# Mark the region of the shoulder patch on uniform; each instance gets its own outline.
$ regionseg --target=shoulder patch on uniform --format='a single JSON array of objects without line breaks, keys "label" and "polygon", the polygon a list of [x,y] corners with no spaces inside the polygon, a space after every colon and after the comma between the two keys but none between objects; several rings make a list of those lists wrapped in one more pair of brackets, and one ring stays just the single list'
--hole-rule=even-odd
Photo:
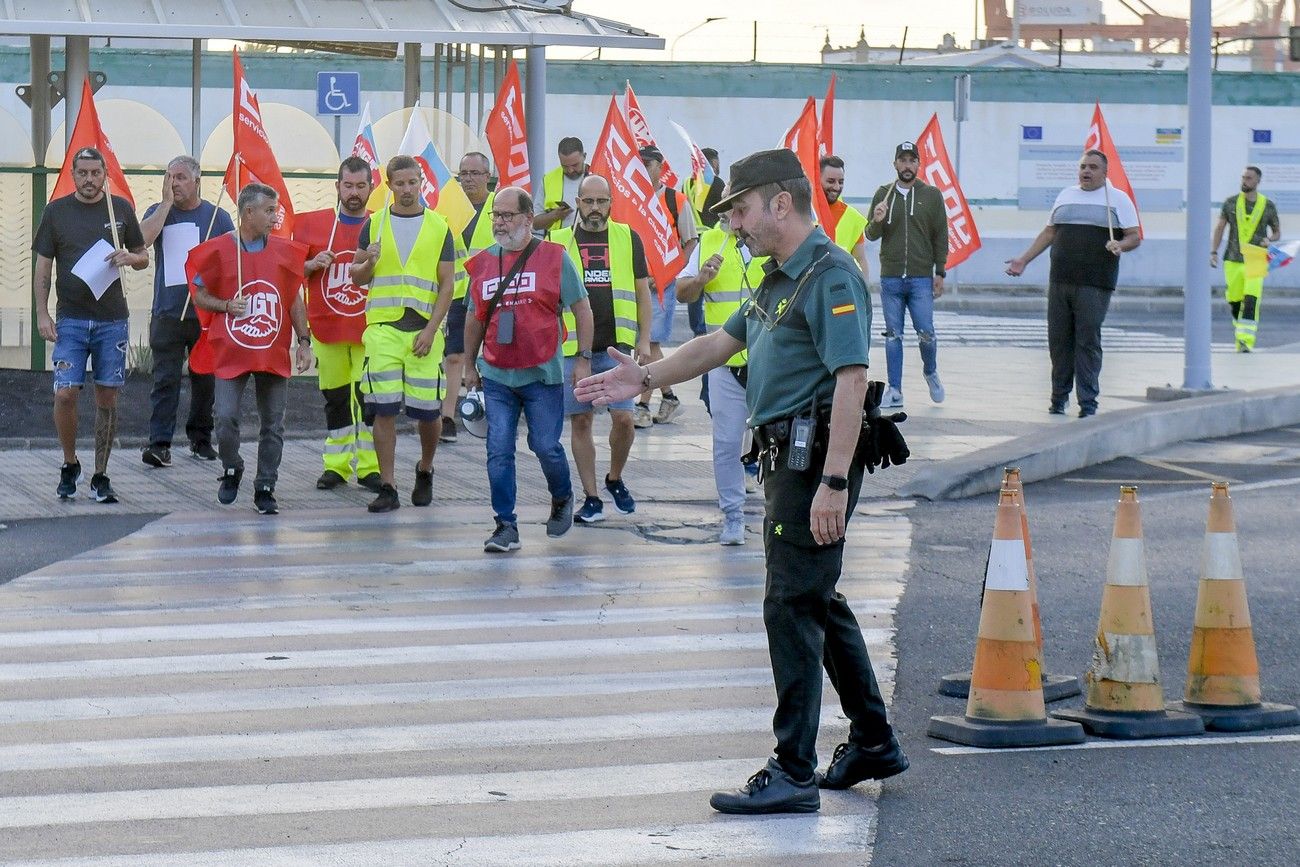
[{"label": "shoulder patch on uniform", "polygon": [[831,308],[831,314],[838,316],[854,312],[856,308],[855,303],[848,303],[835,306]]}]

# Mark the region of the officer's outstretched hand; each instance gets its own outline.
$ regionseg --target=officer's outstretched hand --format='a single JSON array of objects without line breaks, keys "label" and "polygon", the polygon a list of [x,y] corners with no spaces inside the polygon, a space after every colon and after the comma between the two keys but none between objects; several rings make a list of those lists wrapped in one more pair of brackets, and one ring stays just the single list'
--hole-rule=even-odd
[{"label": "officer's outstretched hand", "polygon": [[611,403],[630,398],[641,393],[644,370],[633,358],[610,346],[607,353],[618,362],[618,366],[608,371],[581,379],[575,386],[575,396],[579,401],[591,403],[596,406],[606,406]]}]

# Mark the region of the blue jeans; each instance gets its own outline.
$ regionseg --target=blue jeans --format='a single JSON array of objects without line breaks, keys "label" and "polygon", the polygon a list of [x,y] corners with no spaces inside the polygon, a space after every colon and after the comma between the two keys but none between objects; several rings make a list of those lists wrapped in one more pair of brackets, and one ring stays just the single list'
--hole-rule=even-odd
[{"label": "blue jeans", "polygon": [[528,445],[538,459],[552,499],[561,500],[573,496],[567,455],[560,440],[563,428],[563,392],[567,384],[547,385],[537,381],[516,389],[484,376],[483,387],[488,428],[487,443],[487,467],[492,505],[496,518],[508,524],[516,524],[515,508],[517,492],[515,458],[518,419],[522,409],[528,424]]},{"label": "blue jeans", "polygon": [[885,277],[881,276],[881,305],[886,328],[885,343],[889,387],[901,390],[903,355],[902,341],[905,308],[910,317],[914,331],[917,334],[924,375],[937,373],[937,348],[933,322],[933,277]]}]

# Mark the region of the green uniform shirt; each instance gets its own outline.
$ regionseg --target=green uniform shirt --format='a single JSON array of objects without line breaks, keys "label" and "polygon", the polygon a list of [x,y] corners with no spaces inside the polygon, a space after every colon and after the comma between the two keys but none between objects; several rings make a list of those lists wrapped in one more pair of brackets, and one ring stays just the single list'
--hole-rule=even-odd
[{"label": "green uniform shirt", "polygon": [[[820,228],[815,228],[793,254],[778,266],[773,259],[763,265],[766,276],[753,295],[723,326],[729,335],[748,344],[749,359],[746,395],[750,427],[797,415],[810,407],[815,394],[818,404],[829,406],[833,396],[836,371],[846,366],[868,365],[871,306],[861,269],[850,255],[835,245]],[[818,273],[807,280],[794,298],[798,284],[815,265]]]},{"label": "green uniform shirt", "polygon": [[[560,349],[564,335],[561,327],[555,354],[541,364],[533,367],[513,369],[500,368],[489,363],[480,355],[477,361],[477,366],[482,377],[489,378],[510,388],[521,388],[534,382],[540,382],[546,385],[554,385],[563,382],[563,356]],[[562,307],[569,308],[588,296],[582,280],[569,257],[565,254],[562,258],[561,288],[560,299]],[[500,250],[500,244],[494,244],[485,251],[489,255],[496,255]],[[471,304],[486,307],[487,302],[479,298],[471,298]],[[516,339],[525,339],[525,335],[516,335]]]}]

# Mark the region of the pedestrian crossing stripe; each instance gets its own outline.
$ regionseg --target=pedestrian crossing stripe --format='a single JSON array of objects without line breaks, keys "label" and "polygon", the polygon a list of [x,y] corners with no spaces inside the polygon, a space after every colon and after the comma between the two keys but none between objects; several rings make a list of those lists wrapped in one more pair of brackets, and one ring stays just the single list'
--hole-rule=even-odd
[{"label": "pedestrian crossing stripe", "polygon": [[[950,311],[935,311],[934,328],[939,345],[1005,347],[1043,349],[1048,347],[1046,319],[974,314]],[[1103,349],[1108,352],[1154,352],[1183,353],[1185,345],[1182,337],[1166,335],[1135,328],[1103,325],[1101,335]],[[1213,343],[1210,350],[1215,353],[1231,353],[1236,351],[1233,343]],[[905,330],[904,341],[911,344],[916,342],[916,335],[909,325]]]}]

